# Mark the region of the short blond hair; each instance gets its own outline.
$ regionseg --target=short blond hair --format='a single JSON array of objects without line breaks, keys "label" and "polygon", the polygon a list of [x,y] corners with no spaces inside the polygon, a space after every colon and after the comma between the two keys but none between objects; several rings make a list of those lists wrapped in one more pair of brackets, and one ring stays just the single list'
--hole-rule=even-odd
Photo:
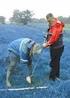
[{"label": "short blond hair", "polygon": [[42,49],[42,46],[40,44],[36,43],[33,47],[33,54],[37,54],[41,53]]}]

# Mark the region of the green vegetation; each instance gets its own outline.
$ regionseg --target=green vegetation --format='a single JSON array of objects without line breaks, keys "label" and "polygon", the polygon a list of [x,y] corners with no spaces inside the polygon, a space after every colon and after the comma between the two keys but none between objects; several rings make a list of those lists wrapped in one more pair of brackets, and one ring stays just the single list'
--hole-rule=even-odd
[{"label": "green vegetation", "polygon": [[[45,18],[39,18],[41,19],[35,18],[33,18],[33,15],[36,13],[32,13],[34,12],[27,9],[28,10],[24,10],[20,11],[19,9],[15,9],[12,14],[12,15],[7,22],[7,23],[12,24],[25,25],[32,23],[37,23],[35,24],[41,23],[42,24],[46,24],[47,22]],[[58,19],[64,23],[65,24],[65,28],[63,29],[67,30],[70,30],[70,16],[68,17],[58,16]],[[6,17],[2,16],[0,16],[0,24],[5,24],[6,22]]]},{"label": "green vegetation", "polygon": [[29,23],[27,22],[30,22],[33,15],[33,13],[31,11],[27,10],[23,11],[15,10],[14,9],[13,16],[9,19],[10,23],[19,24],[24,24],[25,25]]},{"label": "green vegetation", "polygon": [[5,24],[5,17],[4,16],[0,16],[0,24]]},{"label": "green vegetation", "polygon": [[65,24],[65,26],[64,30],[70,30],[70,24]]}]

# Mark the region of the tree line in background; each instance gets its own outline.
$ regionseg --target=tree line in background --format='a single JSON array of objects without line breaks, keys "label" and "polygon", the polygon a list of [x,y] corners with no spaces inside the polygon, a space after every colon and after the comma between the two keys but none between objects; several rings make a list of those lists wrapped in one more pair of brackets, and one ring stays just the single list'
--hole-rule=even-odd
[{"label": "tree line in background", "polygon": [[[33,18],[34,13],[31,11],[30,10],[20,11],[17,9],[18,10],[14,10],[13,13],[12,17],[10,17],[9,22],[11,24],[21,24],[25,25],[31,22],[37,22],[35,23],[40,22],[42,23],[47,21],[43,18],[39,19]],[[58,18],[66,24],[70,24],[70,17],[66,17],[60,16]],[[6,22],[6,18],[4,16],[0,16],[0,22],[1,24],[5,24]]]},{"label": "tree line in background", "polygon": [[9,20],[11,23],[24,24],[25,25],[29,22],[31,21],[32,17],[34,14],[32,11],[26,10],[24,11],[14,10],[13,15]]}]

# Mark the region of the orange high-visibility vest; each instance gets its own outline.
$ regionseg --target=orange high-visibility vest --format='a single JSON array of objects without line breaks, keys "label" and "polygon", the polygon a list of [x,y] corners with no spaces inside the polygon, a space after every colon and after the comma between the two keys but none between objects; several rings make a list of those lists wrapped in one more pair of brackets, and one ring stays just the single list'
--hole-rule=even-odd
[{"label": "orange high-visibility vest", "polygon": [[49,25],[48,33],[47,37],[48,35],[48,42],[51,46],[55,48],[63,46],[63,30],[64,24],[60,21],[58,19],[54,18],[54,21],[50,27]]}]

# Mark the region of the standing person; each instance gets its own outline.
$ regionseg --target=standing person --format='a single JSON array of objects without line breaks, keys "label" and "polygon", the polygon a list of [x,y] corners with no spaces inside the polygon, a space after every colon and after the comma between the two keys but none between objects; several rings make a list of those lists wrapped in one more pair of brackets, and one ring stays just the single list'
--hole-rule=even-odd
[{"label": "standing person", "polygon": [[9,52],[7,60],[8,59],[9,60],[7,72],[6,79],[6,85],[9,87],[13,86],[11,84],[11,76],[13,72],[13,70],[15,66],[18,62],[21,62],[27,64],[27,65],[29,69],[29,75],[30,76],[26,77],[27,82],[30,83],[31,83],[32,68],[32,56],[36,55],[34,54],[38,54],[42,51],[41,50],[40,44],[37,43],[31,39],[27,38],[22,38],[15,40],[10,43],[8,49]]},{"label": "standing person", "polygon": [[47,33],[46,42],[43,43],[43,47],[46,48],[46,47],[50,47],[50,59],[51,57],[50,65],[51,69],[49,77],[49,79],[53,80],[53,81],[57,78],[59,78],[60,74],[60,60],[64,49],[63,38],[63,31],[64,25],[61,21],[56,18],[55,19],[52,13],[48,13],[50,14],[47,14],[46,18],[49,24],[49,29],[48,27]]}]

